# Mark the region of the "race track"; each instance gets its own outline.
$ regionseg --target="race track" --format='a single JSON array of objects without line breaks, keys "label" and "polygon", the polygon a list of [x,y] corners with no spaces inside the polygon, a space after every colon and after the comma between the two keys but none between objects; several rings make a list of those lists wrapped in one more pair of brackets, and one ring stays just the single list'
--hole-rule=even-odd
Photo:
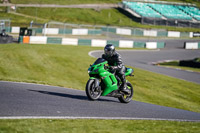
[{"label": "race track", "polygon": [[[85,118],[90,119],[130,119],[153,120],[163,120],[186,121],[200,121],[200,113],[197,113],[189,111],[173,108],[150,104],[136,101],[132,101],[128,104],[123,104],[118,101],[118,99],[107,97],[102,97],[97,101],[90,101],[88,100],[84,91],[77,90],[59,87],[41,85],[25,83],[18,83],[14,82],[0,81],[0,119],[25,118],[68,118],[73,119],[77,118],[81,119]],[[191,72],[161,67],[152,65],[152,62],[155,62],[163,60],[169,60],[192,59],[200,55],[200,50],[168,49],[161,50],[153,50],[149,51],[145,50],[141,51],[119,51],[120,55],[121,54],[125,64],[143,69],[154,72],[163,74],[177,78],[182,79],[184,83],[185,80],[197,83],[198,85],[200,82],[200,74],[195,72]],[[100,57],[103,51],[92,51],[89,55],[96,57]]]},{"label": "race track", "polygon": [[[126,50],[118,51],[121,55],[123,59],[125,65],[127,65],[139,68],[150,71],[166,75],[177,78],[193,82],[200,84],[200,73],[196,72],[192,72],[183,70],[179,70],[171,68],[168,68],[157,66],[152,65],[152,63],[160,61],[169,60],[180,60],[193,59],[200,56],[200,50],[195,50],[175,49],[165,49],[163,50],[140,50],[142,51]],[[103,51],[93,51],[89,53],[91,54],[90,55],[97,58],[97,57],[101,57]]]},{"label": "race track", "polygon": [[185,121],[200,121],[200,113],[197,113],[178,109],[161,106],[135,101],[132,101],[128,104],[119,103],[118,99],[106,97],[101,97],[101,99],[97,101],[90,101],[88,100],[84,91],[70,89],[66,88],[50,86],[32,84],[22,83],[8,82],[0,81],[0,119],[21,118],[68,118],[75,119],[73,118],[103,119],[130,119],[153,120],[162,120]]}]

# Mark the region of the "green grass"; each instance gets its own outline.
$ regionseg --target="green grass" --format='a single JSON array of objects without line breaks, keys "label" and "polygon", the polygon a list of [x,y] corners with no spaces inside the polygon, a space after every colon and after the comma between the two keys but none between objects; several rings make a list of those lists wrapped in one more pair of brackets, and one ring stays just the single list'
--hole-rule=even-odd
[{"label": "green grass", "polygon": [[[25,27],[30,26],[30,22],[33,20],[35,20],[35,18],[32,19],[27,17],[20,16],[8,13],[4,13],[0,12],[0,19],[10,19],[11,21],[11,26],[18,26]],[[46,21],[37,20],[38,23],[45,23]]]},{"label": "green grass", "polygon": [[159,65],[163,65],[174,66],[179,66],[179,61],[169,61],[171,62],[167,62],[159,63]]},{"label": "green grass", "polygon": [[27,16],[22,16],[10,13],[6,13],[5,11],[6,9],[2,7],[1,6],[2,11],[0,13],[1,18],[9,18],[13,21],[11,21],[11,26],[28,26],[32,20],[35,22],[42,23],[46,23],[50,21],[56,21],[66,23],[84,24],[97,25],[103,25],[108,26],[106,25],[115,26],[125,26],[139,28],[143,28],[150,29],[148,28],[160,29],[164,29],[177,31],[188,32],[198,32],[199,30],[200,29],[192,28],[173,27],[167,26],[163,26],[143,25],[141,24],[133,21],[129,18],[116,9],[103,9],[99,11],[97,11],[93,9],[77,9],[67,8],[69,9],[63,8],[19,8],[17,9],[17,13],[23,14]]},{"label": "green grass", "polygon": [[[74,88],[83,90],[88,78],[87,69],[91,63],[92,64],[95,59],[88,56],[88,52],[92,50],[101,49],[103,48],[94,48],[86,46],[72,46],[50,45],[31,45],[9,44],[7,45],[0,45],[0,80],[19,81],[38,83]],[[109,133],[126,133],[135,132],[148,133],[175,132],[196,133],[200,132],[200,123],[194,122],[157,121],[131,120],[49,120],[43,119],[35,120],[31,119],[27,120],[0,120],[0,133],[41,133],[47,132],[50,133],[79,133],[77,132],[86,133],[94,132],[98,133],[102,132]],[[134,96],[134,100],[152,103],[166,106],[179,108],[193,111],[200,112],[199,107],[199,89],[200,85],[157,74],[139,69],[135,69],[135,77],[129,77],[128,79],[134,86],[135,93]]]},{"label": "green grass", "polygon": [[0,120],[0,133],[133,133],[131,132],[140,133],[199,133],[200,131],[200,123],[194,122],[185,122],[163,121],[152,121],[132,120]]},{"label": "green grass", "polygon": [[196,68],[181,66],[179,66],[179,61],[173,61],[169,62],[166,62],[160,63],[157,65],[164,66],[172,68],[177,68],[183,70],[188,70],[196,72],[200,72],[200,68]]},{"label": "green grass", "polygon": [[[89,51],[104,48],[97,48],[86,46],[72,46],[50,45],[34,45],[8,44],[6,45],[0,45],[0,80],[17,81],[45,84],[60,86],[83,90],[85,89],[85,85],[89,77],[87,72],[88,66],[95,61],[95,58],[89,57],[88,54]],[[183,109],[192,111],[196,112],[200,112],[200,85],[170,77],[150,72],[135,68],[135,77],[129,77],[128,79],[134,86],[135,93],[134,94],[134,100],[165,106]]]},{"label": "green grass", "polygon": [[23,81],[39,83],[55,85],[60,86],[67,86],[71,88],[83,89],[83,85],[87,81],[83,80],[88,76],[87,71],[88,63],[91,62],[91,58],[88,58],[88,54],[87,54],[89,47],[78,47],[80,48],[70,46],[68,47],[59,46],[33,45],[18,45],[12,44],[14,45],[7,45],[1,46],[0,58],[1,62],[0,69],[0,79],[7,79],[19,81]]},{"label": "green grass", "polygon": [[[11,18],[12,22],[11,25],[14,26],[28,26],[33,19],[35,23],[36,22],[41,23],[46,23],[49,21],[57,21],[67,23],[85,24],[98,25],[102,25],[121,26],[125,26],[141,28],[145,28],[164,29],[177,31],[186,32],[198,32],[199,30],[200,29],[192,28],[173,27],[167,26],[166,26],[143,25],[139,23],[133,21],[129,18],[120,12],[116,9],[105,9],[98,11],[96,11],[92,9],[76,9],[48,8],[19,8],[18,7],[17,12],[23,14],[28,15],[31,17],[24,16],[24,17],[17,15],[9,14],[11,13],[0,12],[0,16],[2,17]],[[44,1],[38,0],[11,0],[12,3],[19,4],[23,3],[28,4],[28,3],[37,4],[76,4],[97,3],[117,3],[121,1],[119,0],[57,0],[59,1],[51,0],[42,0]],[[197,1],[193,0],[186,1],[194,3]],[[175,0],[179,2],[183,2],[186,0]],[[35,17],[39,17],[36,20]],[[40,20],[39,18],[43,19],[45,20]]]},{"label": "green grass", "polygon": [[168,26],[159,26],[147,25],[143,25],[139,23],[133,21],[129,18],[123,14],[117,9],[103,9],[99,11],[97,11],[93,9],[73,9],[67,8],[69,9],[63,8],[53,8],[55,9],[49,8],[18,8],[17,12],[28,15],[32,16],[46,19],[50,21],[50,20],[57,21],[65,23],[87,24],[96,25],[102,25],[121,26],[125,26],[141,28],[152,28],[163,29],[179,31],[187,32],[192,31],[199,31],[199,29],[193,28],[172,27]]},{"label": "green grass", "polygon": [[[37,20],[33,17],[35,17],[34,15],[31,19],[31,17],[26,17],[13,14],[9,13],[6,13],[6,8],[2,7],[0,7],[0,19],[10,19],[11,21],[11,26],[23,26],[21,27],[27,26],[25,27],[30,26],[30,23],[33,19],[34,21]],[[41,19],[37,19],[38,24],[39,23],[45,23],[49,20],[45,20],[47,21]]]}]

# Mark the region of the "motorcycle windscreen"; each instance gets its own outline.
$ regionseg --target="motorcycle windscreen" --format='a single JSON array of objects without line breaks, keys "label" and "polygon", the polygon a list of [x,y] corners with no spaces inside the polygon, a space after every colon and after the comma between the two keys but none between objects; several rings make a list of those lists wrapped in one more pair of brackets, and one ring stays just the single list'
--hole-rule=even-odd
[{"label": "motorcycle windscreen", "polygon": [[106,61],[106,60],[102,58],[98,58],[94,63],[94,65],[96,65]]}]

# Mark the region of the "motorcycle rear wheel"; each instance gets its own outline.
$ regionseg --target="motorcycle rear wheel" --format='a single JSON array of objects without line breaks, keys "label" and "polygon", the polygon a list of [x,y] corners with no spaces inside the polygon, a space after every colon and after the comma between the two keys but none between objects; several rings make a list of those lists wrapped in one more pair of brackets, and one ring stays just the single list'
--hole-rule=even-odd
[{"label": "motorcycle rear wheel", "polygon": [[93,101],[98,99],[101,95],[101,89],[97,88],[99,87],[95,88],[95,80],[90,80],[92,79],[88,80],[87,84],[85,89],[87,97],[88,97],[88,99]]},{"label": "motorcycle rear wheel", "polygon": [[122,94],[122,96],[118,98],[121,103],[129,103],[132,99],[134,91],[132,86],[130,82],[127,82],[127,88],[125,89],[129,89],[130,93],[128,94]]}]

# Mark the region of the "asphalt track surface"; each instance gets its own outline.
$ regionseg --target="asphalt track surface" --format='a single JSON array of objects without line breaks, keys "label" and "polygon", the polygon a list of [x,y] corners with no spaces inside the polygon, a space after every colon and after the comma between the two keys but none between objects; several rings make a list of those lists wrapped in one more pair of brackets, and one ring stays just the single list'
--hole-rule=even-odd
[{"label": "asphalt track surface", "polygon": [[7,3],[9,4],[0,4],[0,7],[12,6],[21,7],[35,7],[50,8],[96,8],[100,9],[104,8],[102,9],[113,8],[117,8],[120,6],[117,4],[84,4],[68,5],[64,5],[48,4],[13,4]]},{"label": "asphalt track surface", "polygon": [[161,120],[184,121],[200,121],[200,113],[197,113],[178,109],[150,104],[145,103],[136,101],[132,101],[128,104],[123,104],[118,101],[118,99],[106,97],[102,97],[97,101],[90,101],[88,100],[84,91],[70,89],[66,88],[25,83],[8,82],[0,81],[0,119],[21,118],[71,118],[71,119],[75,118],[100,119],[130,119],[153,120]]},{"label": "asphalt track surface", "polygon": [[[195,72],[182,70],[171,68],[169,68],[158,66],[153,65],[154,63],[167,60],[182,60],[193,59],[200,56],[200,50],[194,50],[176,49],[166,49],[162,50],[146,50],[136,51],[132,50],[118,51],[121,55],[123,59],[125,65],[127,65],[139,68],[150,71],[166,75],[177,78],[200,84],[200,74],[199,72]],[[94,51],[90,52],[90,55],[94,57],[101,57],[103,51]]]},{"label": "asphalt track surface", "polygon": [[[200,113],[193,112],[174,108],[167,107],[156,105],[135,101],[134,100],[127,104],[123,104],[119,102],[116,98],[105,97],[101,97],[98,101],[89,101],[84,91],[77,90],[66,88],[33,84],[25,83],[8,82],[4,81],[0,81],[0,119],[33,118],[56,118],[63,119],[61,118],[77,119],[75,118],[82,119],[125,119],[158,120],[188,121],[200,121]],[[175,77],[194,82],[199,83],[199,73],[190,72],[177,70],[173,69],[164,68],[151,65],[151,63],[162,60],[175,59],[189,59],[200,56],[200,50],[169,49],[165,49],[160,51],[156,50],[152,51],[119,51],[122,56],[124,61],[126,65],[130,65],[136,67]],[[91,56],[100,57],[103,51],[98,51],[96,52],[90,52]],[[188,79],[183,77],[189,77]]]}]

